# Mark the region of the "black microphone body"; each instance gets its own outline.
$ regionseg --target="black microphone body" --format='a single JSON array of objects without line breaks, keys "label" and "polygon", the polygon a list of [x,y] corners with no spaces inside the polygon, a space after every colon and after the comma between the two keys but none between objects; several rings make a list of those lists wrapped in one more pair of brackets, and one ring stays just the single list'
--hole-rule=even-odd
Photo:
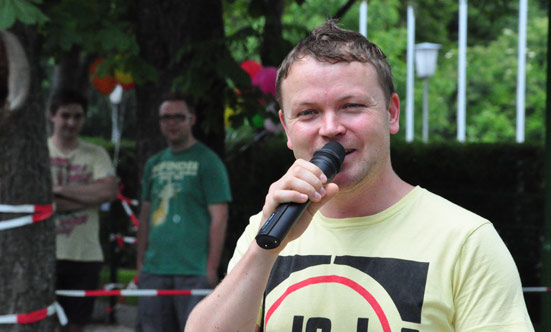
[{"label": "black microphone body", "polygon": [[[278,247],[292,227],[301,216],[310,203],[309,199],[306,203],[296,203],[292,202],[279,205],[271,216],[267,220],[260,230],[255,238],[258,245],[265,249],[272,249]],[[328,184],[340,170],[346,154],[342,145],[336,142],[328,142],[322,149],[315,151],[313,158],[309,161],[321,169],[328,179]]]}]

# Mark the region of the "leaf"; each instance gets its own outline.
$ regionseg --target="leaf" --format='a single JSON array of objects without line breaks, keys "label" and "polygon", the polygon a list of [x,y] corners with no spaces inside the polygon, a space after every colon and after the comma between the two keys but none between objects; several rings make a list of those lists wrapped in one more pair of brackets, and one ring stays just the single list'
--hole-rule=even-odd
[{"label": "leaf", "polygon": [[49,19],[42,13],[43,12],[31,3],[25,0],[19,0],[13,2],[15,10],[15,14],[17,19],[26,24],[30,24],[41,23],[46,21]]},{"label": "leaf", "polygon": [[264,1],[265,0],[251,0],[248,7],[248,12],[250,16],[254,18],[258,18],[262,16],[266,13],[266,5]]},{"label": "leaf", "polygon": [[12,0],[3,0],[1,1],[0,2],[0,30],[6,29],[12,26],[15,21],[15,9],[12,4]]}]

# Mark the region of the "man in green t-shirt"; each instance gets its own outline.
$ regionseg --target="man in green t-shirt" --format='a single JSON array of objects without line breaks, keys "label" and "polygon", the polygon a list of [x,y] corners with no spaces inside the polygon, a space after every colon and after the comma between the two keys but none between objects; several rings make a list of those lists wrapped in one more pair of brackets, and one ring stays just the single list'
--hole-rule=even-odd
[{"label": "man in green t-shirt", "polygon": [[[159,110],[160,126],[168,144],[168,148],[151,157],[147,162],[144,171],[142,187],[142,200],[138,233],[138,242],[137,265],[139,273],[139,287],[143,289],[190,289],[213,288],[217,283],[217,272],[223,247],[228,215],[228,202],[232,201],[227,172],[224,165],[216,154],[193,136],[192,128],[196,120],[194,109],[184,97],[174,95],[167,98],[162,102]],[[175,296],[173,297],[144,297],[139,300],[139,325],[143,331],[182,331],[190,311],[201,298],[193,296]]]}]

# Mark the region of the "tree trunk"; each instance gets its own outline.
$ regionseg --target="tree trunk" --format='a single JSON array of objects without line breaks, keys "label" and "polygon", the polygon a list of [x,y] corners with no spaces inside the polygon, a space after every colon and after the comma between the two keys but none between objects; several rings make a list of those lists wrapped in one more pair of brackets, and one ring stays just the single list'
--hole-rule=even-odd
[{"label": "tree trunk", "polygon": [[93,56],[89,54],[82,56],[82,51],[80,47],[74,46],[71,50],[64,52],[60,59],[60,63],[56,65],[54,69],[52,87],[50,93],[51,93],[50,98],[57,90],[68,89],[75,90],[88,97],[90,88],[89,77],[88,70],[93,58]]},{"label": "tree trunk", "polygon": [[[222,14],[222,2],[218,0],[192,0],[188,1],[172,0],[139,0],[137,6],[137,39],[142,57],[157,69],[158,81],[136,86],[137,107],[138,161],[141,170],[145,162],[150,156],[166,146],[158,125],[158,109],[162,97],[172,91],[176,79],[183,76],[196,81],[189,93],[199,98],[195,101],[198,120],[194,129],[195,136],[216,151],[219,155],[223,156],[225,135],[223,115],[225,82],[216,71],[217,60],[224,54],[224,32]],[[207,55],[194,48],[195,45],[203,45],[210,42],[212,46]],[[206,57],[210,64],[200,68],[191,65],[200,61],[205,62]],[[199,84],[207,79],[210,84]],[[186,52],[186,47],[191,48],[190,52]]]},{"label": "tree trunk", "polygon": [[[52,202],[49,155],[47,150],[43,98],[40,85],[44,72],[39,68],[40,42],[37,32],[31,26],[19,26],[12,30],[19,38],[28,56],[31,67],[31,91],[25,107],[9,115],[0,118],[0,204],[16,205],[23,204],[48,204]],[[54,222],[49,219],[31,225],[0,231],[0,315],[27,313],[46,308],[54,302],[55,240]],[[0,324],[0,331],[53,331],[57,319],[52,316],[44,320],[34,323],[22,325]],[[21,215],[0,213],[0,220],[10,219]]]},{"label": "tree trunk", "polygon": [[265,3],[265,20],[263,36],[261,48],[261,58],[263,66],[271,66],[278,67],[293,46],[283,38],[283,26],[281,21],[283,13],[284,5],[283,0],[267,0]]}]

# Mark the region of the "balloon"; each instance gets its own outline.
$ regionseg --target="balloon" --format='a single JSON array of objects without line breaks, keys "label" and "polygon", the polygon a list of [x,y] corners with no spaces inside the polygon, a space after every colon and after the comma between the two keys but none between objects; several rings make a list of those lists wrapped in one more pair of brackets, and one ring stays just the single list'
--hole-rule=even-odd
[{"label": "balloon", "polygon": [[[21,108],[24,104],[29,94],[31,79],[31,69],[25,51],[18,38],[10,32],[5,30],[0,30],[0,44],[3,40],[5,58],[3,59],[6,71],[0,71],[0,74],[7,74],[7,77],[4,76],[0,78],[7,83],[7,109],[13,111]],[[5,101],[0,99],[0,112],[3,108],[2,105]]]},{"label": "balloon", "polygon": [[241,68],[246,71],[249,75],[252,80],[256,75],[262,68],[262,66],[257,62],[253,60],[245,60],[245,61],[241,63]]},{"label": "balloon", "polygon": [[134,88],[135,86],[135,82],[134,84],[132,76],[130,73],[126,73],[119,70],[115,70],[114,74],[116,79],[123,89],[124,90],[130,90]]},{"label": "balloon", "polygon": [[252,81],[253,85],[258,87],[266,94],[272,94],[274,97],[276,94],[276,86],[277,68],[273,67],[264,67],[256,74]]},{"label": "balloon", "polygon": [[264,118],[258,114],[255,114],[252,120],[253,124],[254,127],[258,128],[262,128],[264,125]]},{"label": "balloon", "polygon": [[102,77],[100,78],[97,74],[97,66],[104,60],[100,58],[93,62],[89,70],[89,75],[91,79],[93,85],[97,90],[106,95],[109,95],[115,88],[117,81],[114,77],[108,76]]}]

